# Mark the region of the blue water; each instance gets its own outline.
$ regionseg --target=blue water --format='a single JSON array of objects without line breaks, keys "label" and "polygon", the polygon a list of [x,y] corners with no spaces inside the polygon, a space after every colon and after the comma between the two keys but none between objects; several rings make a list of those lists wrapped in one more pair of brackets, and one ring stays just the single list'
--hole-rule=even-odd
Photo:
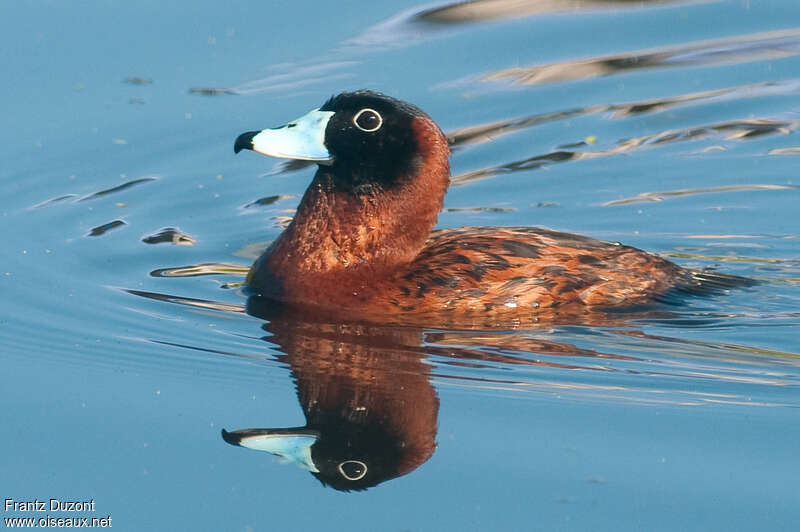
[{"label": "blue water", "polygon": [[[0,499],[95,500],[96,510],[80,516],[110,517],[120,530],[528,530],[794,530],[800,518],[797,443],[800,439],[800,226],[798,222],[800,145],[800,6],[795,0],[679,2],[579,2],[560,12],[557,3],[492,1],[412,6],[401,2],[84,2],[77,4],[30,0],[0,4],[3,123],[0,133],[0,225],[5,242],[0,253],[0,353],[2,357]],[[548,324],[526,329],[484,330],[408,329],[249,315],[238,282],[257,251],[280,233],[315,169],[231,150],[238,133],[281,124],[318,106],[334,93],[368,87],[414,103],[429,113],[451,138],[453,182],[438,227],[538,225],[631,244],[692,267],[710,267],[764,281],[754,287],[686,301],[663,312],[626,315],[605,324]],[[400,440],[406,466],[364,491],[339,491],[269,454],[228,445],[219,431],[303,426],[315,408],[332,417],[332,432],[374,415],[395,439],[372,450],[378,458]],[[150,273],[188,266],[210,275]],[[2,517],[43,517],[45,513],[2,510]]]}]

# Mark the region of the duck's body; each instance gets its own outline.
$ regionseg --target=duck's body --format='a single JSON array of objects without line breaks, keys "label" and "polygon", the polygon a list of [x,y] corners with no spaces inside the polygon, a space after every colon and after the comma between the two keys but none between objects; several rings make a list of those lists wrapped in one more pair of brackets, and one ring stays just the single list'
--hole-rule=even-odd
[{"label": "duck's body", "polygon": [[381,315],[402,313],[509,314],[514,309],[541,309],[574,305],[609,307],[645,303],[673,288],[685,289],[700,283],[690,272],[664,259],[631,247],[541,228],[523,227],[465,227],[461,229],[434,231],[418,255],[401,267],[377,271],[369,265],[304,276],[286,267],[286,257],[277,246],[259,260],[251,271],[248,281],[263,295],[289,303],[314,302],[314,306]]},{"label": "duck's body", "polygon": [[299,120],[281,128],[243,134],[237,140],[236,149],[247,148],[270,155],[318,160],[320,167],[298,207],[294,220],[251,269],[247,283],[263,296],[295,306],[306,306],[358,316],[390,316],[403,314],[495,315],[565,307],[592,308],[629,306],[646,303],[674,289],[697,290],[708,284],[733,285],[744,279],[718,275],[701,275],[657,256],[623,245],[545,229],[520,227],[504,228],[478,227],[433,231],[449,181],[448,145],[444,134],[428,116],[413,106],[376,93],[361,91],[341,94]]}]

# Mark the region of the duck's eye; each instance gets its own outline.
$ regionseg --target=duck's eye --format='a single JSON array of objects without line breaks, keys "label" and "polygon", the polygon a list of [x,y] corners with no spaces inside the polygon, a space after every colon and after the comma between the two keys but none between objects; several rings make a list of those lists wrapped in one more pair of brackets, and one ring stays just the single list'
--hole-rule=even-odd
[{"label": "duck's eye", "polygon": [[366,108],[361,110],[354,116],[353,121],[356,126],[361,130],[367,132],[373,132],[378,130],[382,125],[382,116],[376,111],[370,108]]},{"label": "duck's eye", "polygon": [[354,481],[359,480],[367,474],[368,469],[365,463],[355,460],[349,460],[339,464],[338,468],[343,477],[349,480]]}]

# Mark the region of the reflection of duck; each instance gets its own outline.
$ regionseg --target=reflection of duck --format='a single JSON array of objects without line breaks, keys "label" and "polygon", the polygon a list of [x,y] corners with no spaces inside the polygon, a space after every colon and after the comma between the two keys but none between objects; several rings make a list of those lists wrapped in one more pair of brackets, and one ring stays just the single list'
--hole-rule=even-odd
[{"label": "reflection of duck", "polygon": [[587,308],[618,307],[650,302],[673,290],[701,292],[748,283],[742,278],[685,269],[659,257],[628,246],[539,228],[468,228],[433,231],[449,180],[447,139],[430,117],[414,106],[372,91],[343,93],[299,119],[282,127],[239,135],[234,150],[249,149],[272,156],[315,161],[320,167],[301,201],[293,222],[255,263],[248,277],[248,284],[263,296],[295,306],[309,306],[378,319],[402,313],[444,322],[459,317],[531,316],[556,308],[585,312]]},{"label": "reflection of duck", "polygon": [[228,432],[223,430],[223,438],[229,443],[276,454],[308,470],[322,482],[339,490],[360,490],[411,472],[430,458],[434,451],[439,402],[429,380],[429,368],[421,359],[424,354],[416,348],[421,343],[421,331],[414,329],[377,330],[363,325],[333,325],[306,321],[277,318],[265,326],[273,335],[266,339],[280,346],[296,380],[298,396],[306,418],[305,427],[282,429],[247,429]]},{"label": "reflection of duck", "polygon": [[[362,490],[412,472],[429,460],[435,450],[439,401],[430,380],[433,376],[461,387],[473,385],[484,388],[521,386],[530,390],[530,373],[524,373],[520,382],[510,369],[517,367],[556,369],[589,372],[636,372],[630,368],[616,369],[608,361],[640,362],[636,357],[582,348],[572,344],[553,341],[549,335],[528,331],[493,333],[489,331],[427,331],[423,328],[319,318],[316,312],[288,310],[264,298],[253,296],[248,299],[246,312],[268,321],[263,326],[270,334],[262,338],[284,353],[279,359],[288,364],[296,383],[298,398],[306,419],[305,426],[289,428],[252,428],[222,432],[223,439],[231,444],[274,454],[309,471],[324,484],[343,491]],[[452,371],[446,368],[503,369],[492,373]],[[563,386],[580,390],[585,383],[581,380]],[[549,374],[545,372],[541,384],[546,387]],[[196,301],[182,300],[181,304],[198,305]],[[138,292],[147,298],[156,295]],[[596,391],[595,383],[586,387]]]}]

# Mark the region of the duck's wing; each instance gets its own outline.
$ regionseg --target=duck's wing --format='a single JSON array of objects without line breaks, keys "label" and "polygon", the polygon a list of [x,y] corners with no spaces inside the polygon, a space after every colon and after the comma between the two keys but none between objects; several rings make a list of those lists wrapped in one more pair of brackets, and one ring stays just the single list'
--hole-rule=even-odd
[{"label": "duck's wing", "polygon": [[530,306],[544,308],[573,304],[596,306],[614,306],[644,303],[673,288],[693,285],[692,271],[682,268],[665,259],[629,246],[541,228],[521,227],[498,228],[488,227],[468,227],[434,232],[399,284],[402,296],[406,298],[431,298],[451,308],[484,308],[488,310],[495,306]]}]

